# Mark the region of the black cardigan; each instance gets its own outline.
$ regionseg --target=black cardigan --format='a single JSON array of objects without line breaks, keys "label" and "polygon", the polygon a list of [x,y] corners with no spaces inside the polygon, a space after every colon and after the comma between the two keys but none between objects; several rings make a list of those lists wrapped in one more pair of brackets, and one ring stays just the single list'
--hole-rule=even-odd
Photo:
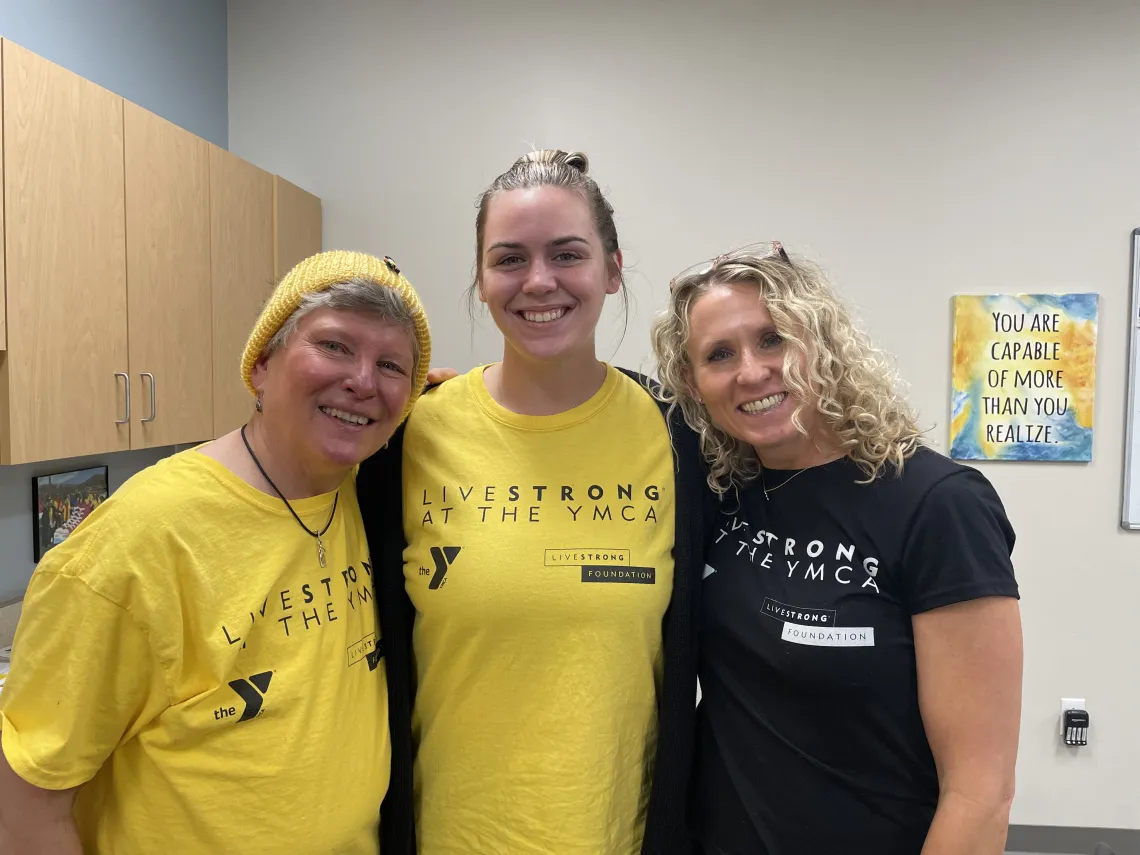
[{"label": "black cardigan", "polygon": [[[685,424],[679,410],[667,422],[674,452],[675,496],[674,586],[663,624],[664,672],[659,708],[658,743],[642,855],[687,855],[691,851],[685,824],[688,786],[695,729],[698,595],[704,560],[704,544],[715,515],[715,495],[707,488],[696,435]],[[412,629],[415,613],[404,586],[401,464],[404,429],[401,425],[384,450],[362,463],[357,477],[357,491],[373,563],[373,582],[383,640],[379,640],[387,672],[391,747],[390,786],[381,808],[381,855],[414,855],[416,849],[413,807],[413,751],[411,729],[414,682],[412,670]],[[638,373],[620,369],[644,386],[652,382]],[[658,402],[665,417],[667,408]]]}]

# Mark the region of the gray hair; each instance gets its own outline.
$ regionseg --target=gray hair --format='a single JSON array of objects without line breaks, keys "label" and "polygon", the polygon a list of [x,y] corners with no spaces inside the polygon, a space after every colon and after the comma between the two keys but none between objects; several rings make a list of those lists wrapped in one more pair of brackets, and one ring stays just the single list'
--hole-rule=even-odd
[{"label": "gray hair", "polygon": [[268,358],[284,347],[302,319],[316,309],[327,308],[365,313],[397,323],[408,331],[412,342],[413,360],[410,376],[415,377],[420,361],[419,343],[415,333],[415,319],[413,313],[398,292],[391,288],[381,286],[374,280],[360,276],[338,283],[322,291],[304,294],[299,305],[285,321],[266,345],[263,355]]}]

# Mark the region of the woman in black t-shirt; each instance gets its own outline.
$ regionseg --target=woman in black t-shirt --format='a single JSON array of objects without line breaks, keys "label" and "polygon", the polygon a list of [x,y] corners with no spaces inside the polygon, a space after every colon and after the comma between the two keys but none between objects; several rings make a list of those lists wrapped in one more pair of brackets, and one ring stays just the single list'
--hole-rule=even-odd
[{"label": "woman in black t-shirt", "polygon": [[1015,537],[999,498],[985,477],[924,447],[911,410],[896,390],[886,360],[855,325],[820,271],[774,244],[744,248],[688,270],[672,281],[670,307],[654,324],[653,339],[665,392],[700,437],[712,488],[723,495],[721,521],[712,537],[702,586],[701,687],[693,809],[698,851],[727,855],[1001,855],[1012,797],[1021,703],[1022,646],[1017,587],[1010,558]]}]

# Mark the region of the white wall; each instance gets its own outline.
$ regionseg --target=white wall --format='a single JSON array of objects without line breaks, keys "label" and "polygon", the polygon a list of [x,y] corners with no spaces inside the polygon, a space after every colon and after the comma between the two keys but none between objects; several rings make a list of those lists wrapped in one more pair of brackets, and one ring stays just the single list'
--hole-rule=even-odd
[{"label": "white wall", "polygon": [[[1140,828],[1140,688],[1135,613],[1140,597],[1140,536],[1119,531],[1130,231],[1140,224],[1140,6],[1130,0],[965,0],[934,5],[883,0],[679,3],[674,0],[595,0],[546,6],[522,0],[388,2],[229,0],[230,142],[234,152],[295,179],[324,199],[325,245],[390,254],[426,297],[439,363],[462,367],[498,356],[489,320],[474,337],[458,303],[472,269],[474,198],[529,145],[583,149],[616,209],[638,306],[616,362],[638,367],[646,356],[648,318],[662,305],[669,277],[684,266],[739,244],[775,237],[823,262],[856,303],[879,341],[897,355],[918,406],[942,449],[946,447],[952,295],[961,292],[1092,290],[1102,294],[1094,459],[1092,465],[983,465],[1004,499],[1019,535],[1015,557],[1022,588],[1027,657],[1016,823]],[[1089,699],[1093,744],[1078,752],[1060,746],[1055,732],[1061,695]]]}]

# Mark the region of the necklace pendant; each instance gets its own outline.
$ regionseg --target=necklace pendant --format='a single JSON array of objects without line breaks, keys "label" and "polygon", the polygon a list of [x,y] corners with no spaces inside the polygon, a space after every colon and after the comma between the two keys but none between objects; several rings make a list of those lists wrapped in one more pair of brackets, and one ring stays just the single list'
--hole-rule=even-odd
[{"label": "necklace pendant", "polygon": [[319,536],[317,538],[317,547],[319,563],[322,568],[326,568],[326,563],[325,550]]}]

